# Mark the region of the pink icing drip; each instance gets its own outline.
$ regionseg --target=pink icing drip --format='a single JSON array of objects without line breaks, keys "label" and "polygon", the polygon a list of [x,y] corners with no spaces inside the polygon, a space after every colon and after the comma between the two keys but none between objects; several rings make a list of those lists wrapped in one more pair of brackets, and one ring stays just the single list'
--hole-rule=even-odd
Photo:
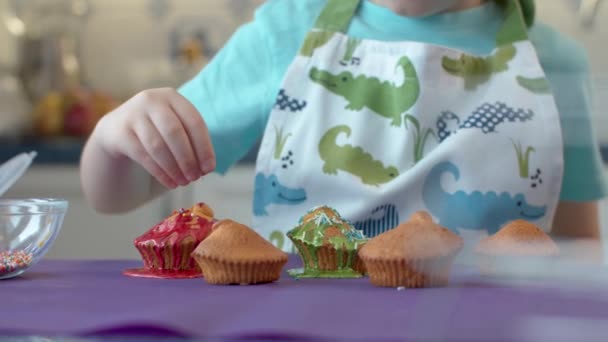
[{"label": "pink icing drip", "polygon": [[[190,210],[185,209],[181,209],[170,217],[158,224],[141,236],[135,239],[134,243],[136,247],[141,253],[144,264],[144,268],[150,273],[158,273],[159,276],[164,273],[167,277],[178,276],[180,272],[189,274],[195,271],[199,273],[197,264],[194,259],[190,257],[192,250],[184,250],[183,242],[187,239],[194,242],[189,248],[193,249],[212,232],[212,227],[216,220],[194,215]],[[169,252],[172,256],[172,263],[167,266],[165,256]],[[161,268],[155,265],[161,265]]]}]

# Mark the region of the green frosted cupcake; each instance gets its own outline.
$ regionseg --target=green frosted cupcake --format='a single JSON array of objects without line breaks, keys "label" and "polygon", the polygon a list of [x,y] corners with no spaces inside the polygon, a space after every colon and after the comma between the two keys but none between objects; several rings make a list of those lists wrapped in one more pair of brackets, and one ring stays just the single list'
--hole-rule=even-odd
[{"label": "green frosted cupcake", "polygon": [[358,251],[368,240],[361,231],[356,229],[347,221],[342,218],[335,209],[325,206],[312,209],[300,219],[299,224],[286,234],[293,243],[303,261],[304,268],[288,270],[289,274],[297,278],[358,278],[365,274],[364,263],[358,258]]}]

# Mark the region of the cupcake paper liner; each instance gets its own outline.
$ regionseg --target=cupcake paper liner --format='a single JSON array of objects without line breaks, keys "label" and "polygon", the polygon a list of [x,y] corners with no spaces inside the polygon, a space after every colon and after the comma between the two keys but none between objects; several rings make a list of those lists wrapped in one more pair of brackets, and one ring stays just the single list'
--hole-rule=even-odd
[{"label": "cupcake paper liner", "polygon": [[193,252],[197,245],[196,241],[191,241],[180,244],[161,246],[162,245],[142,244],[136,246],[142,257],[144,268],[152,270],[168,270],[172,271],[185,270],[195,270],[199,268],[195,261],[190,255]]},{"label": "cupcake paper liner", "polygon": [[400,287],[415,288],[438,287],[443,287],[448,285],[450,272],[453,263],[454,255],[425,259],[400,259],[390,260],[369,258],[363,260],[371,283],[376,286],[385,287]]},{"label": "cupcake paper liner", "polygon": [[218,285],[241,284],[256,284],[273,282],[279,280],[283,266],[286,264],[287,260],[282,259],[261,261],[231,261],[203,256],[192,255],[205,274],[204,279],[210,284]]}]

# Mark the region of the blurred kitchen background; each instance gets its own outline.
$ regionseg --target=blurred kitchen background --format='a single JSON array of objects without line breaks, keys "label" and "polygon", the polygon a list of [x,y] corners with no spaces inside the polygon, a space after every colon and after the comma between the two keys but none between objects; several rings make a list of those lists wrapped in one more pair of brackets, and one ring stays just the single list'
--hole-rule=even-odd
[{"label": "blurred kitchen background", "polygon": [[[79,185],[78,162],[84,140],[101,116],[140,90],[160,86],[177,86],[191,77],[208,62],[239,25],[249,20],[254,10],[264,0],[0,0],[0,76],[0,163],[22,151],[36,150],[39,154],[33,167],[6,197],[62,197],[71,201],[62,232],[48,256],[52,258],[139,258],[131,241],[176,208],[190,206],[197,201],[205,201],[213,207],[219,217],[230,217],[245,223],[251,222],[252,181],[254,152],[224,177],[212,175],[188,188],[176,190],[132,213],[119,216],[104,216],[97,214],[86,205]],[[588,50],[595,90],[594,116],[598,145],[602,150],[608,174],[608,62],[608,3],[604,0],[537,0],[539,19],[580,42]],[[602,218],[605,240],[608,248],[608,201],[603,201]]]}]

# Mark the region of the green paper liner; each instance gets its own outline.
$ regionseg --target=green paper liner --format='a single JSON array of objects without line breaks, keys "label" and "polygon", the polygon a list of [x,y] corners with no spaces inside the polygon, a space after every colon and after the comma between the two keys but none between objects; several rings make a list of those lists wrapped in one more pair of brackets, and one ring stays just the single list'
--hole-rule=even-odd
[{"label": "green paper liner", "polygon": [[[364,262],[359,258],[357,251],[349,251],[341,249],[336,249],[331,246],[314,247],[299,240],[295,240],[294,243],[304,264],[304,269],[289,270],[289,274],[295,277],[302,278],[360,278],[366,274]],[[339,267],[339,260],[341,259],[343,267]],[[349,264],[349,253],[352,254]]]}]

